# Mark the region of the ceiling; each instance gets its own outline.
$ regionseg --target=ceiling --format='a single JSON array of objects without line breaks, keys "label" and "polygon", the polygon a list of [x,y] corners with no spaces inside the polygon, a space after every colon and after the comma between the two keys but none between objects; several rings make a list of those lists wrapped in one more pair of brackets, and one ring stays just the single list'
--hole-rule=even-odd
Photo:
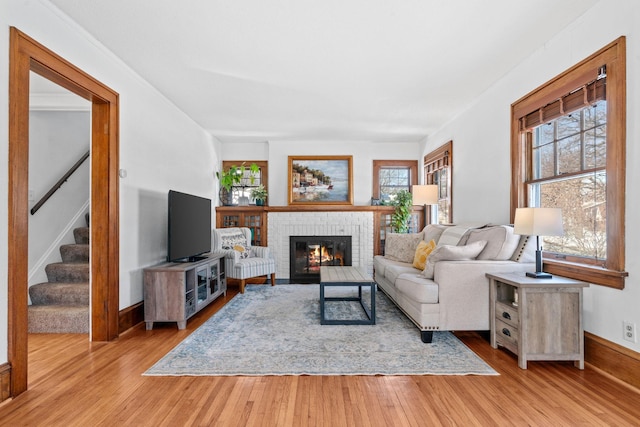
[{"label": "ceiling", "polygon": [[482,92],[597,2],[597,0],[547,0],[525,1],[503,0],[220,0],[49,0],[108,48],[194,120],[222,142],[331,140],[340,141],[407,142],[422,140],[467,107]]}]

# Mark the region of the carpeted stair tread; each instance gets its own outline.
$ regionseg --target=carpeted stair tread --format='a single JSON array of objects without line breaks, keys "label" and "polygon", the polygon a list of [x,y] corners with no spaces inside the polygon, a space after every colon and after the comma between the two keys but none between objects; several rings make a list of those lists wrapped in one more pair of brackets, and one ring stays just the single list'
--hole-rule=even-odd
[{"label": "carpeted stair tread", "polygon": [[28,308],[28,333],[89,333],[90,278],[89,213],[84,216],[88,227],[79,227],[73,230],[75,244],[60,245],[61,262],[49,264],[45,267],[48,282],[29,286],[29,294],[32,304]]},{"label": "carpeted stair tread", "polygon": [[82,262],[89,263],[89,244],[68,244],[60,246],[60,251],[63,263],[75,263]]},{"label": "carpeted stair tread", "polygon": [[90,231],[89,227],[78,227],[80,228],[75,228],[73,231],[75,242],[79,244],[89,244],[90,235]]},{"label": "carpeted stair tread", "polygon": [[65,306],[59,305],[44,305],[38,306],[32,305],[28,307],[29,322],[28,333],[89,333],[89,307],[72,305]]},{"label": "carpeted stair tread", "polygon": [[62,263],[56,263],[48,264],[45,269],[49,282],[68,282],[72,283],[85,282],[89,282],[89,263]]},{"label": "carpeted stair tread", "polygon": [[29,295],[33,305],[89,305],[89,282],[81,283],[53,283],[47,282],[34,285],[29,288]]}]

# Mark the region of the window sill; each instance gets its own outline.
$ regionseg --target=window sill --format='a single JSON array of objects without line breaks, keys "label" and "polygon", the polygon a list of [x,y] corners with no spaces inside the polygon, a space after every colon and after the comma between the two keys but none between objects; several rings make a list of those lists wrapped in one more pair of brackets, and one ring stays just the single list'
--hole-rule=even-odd
[{"label": "window sill", "polygon": [[605,268],[576,263],[566,262],[555,260],[544,259],[544,271],[549,273],[587,282],[598,285],[606,286],[617,289],[624,289],[625,285],[625,279],[628,275],[628,272],[611,270]]}]

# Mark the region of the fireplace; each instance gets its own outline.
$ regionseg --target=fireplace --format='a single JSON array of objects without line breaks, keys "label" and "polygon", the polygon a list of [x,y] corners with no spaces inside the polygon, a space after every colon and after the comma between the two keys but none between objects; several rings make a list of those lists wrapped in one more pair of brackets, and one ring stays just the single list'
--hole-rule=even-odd
[{"label": "fireplace", "polygon": [[290,236],[290,273],[289,277],[291,283],[319,283],[320,275],[320,266],[352,266],[351,236]]}]

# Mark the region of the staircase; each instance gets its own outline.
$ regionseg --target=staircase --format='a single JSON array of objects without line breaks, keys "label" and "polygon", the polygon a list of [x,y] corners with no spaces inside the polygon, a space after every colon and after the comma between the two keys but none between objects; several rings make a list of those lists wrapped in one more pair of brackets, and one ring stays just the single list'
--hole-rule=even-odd
[{"label": "staircase", "polygon": [[[32,303],[28,308],[28,333],[89,333],[89,277],[89,226],[74,229],[75,244],[61,245],[60,250],[62,262],[50,264],[45,267],[48,282],[34,285],[29,288],[29,293]],[[89,225],[88,213],[86,219]]]}]

